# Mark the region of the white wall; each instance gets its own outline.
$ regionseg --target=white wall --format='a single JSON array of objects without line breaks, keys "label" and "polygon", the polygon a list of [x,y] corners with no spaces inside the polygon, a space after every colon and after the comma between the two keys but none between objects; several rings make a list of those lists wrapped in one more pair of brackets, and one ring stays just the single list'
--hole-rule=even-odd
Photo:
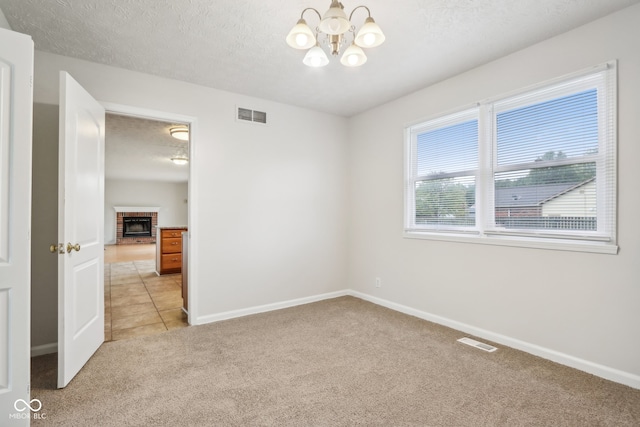
[{"label": "white wall", "polygon": [[31,278],[31,309],[32,313],[31,332],[32,347],[45,346],[57,341],[57,271],[58,255],[49,253],[49,245],[58,242],[58,126],[58,106],[35,103],[33,110],[32,182]]},{"label": "white wall", "polygon": [[181,226],[188,225],[188,183],[184,183],[106,179],[105,184],[105,244],[116,244],[116,212],[113,206],[159,207],[158,226]]},{"label": "white wall", "polygon": [[[98,100],[194,117],[198,119],[193,136],[195,153],[190,162],[193,174],[189,183],[190,225],[192,243],[190,279],[198,283],[197,310],[200,319],[230,311],[317,295],[344,289],[346,281],[347,196],[346,157],[346,119],[267,101],[47,53],[35,51],[34,102],[57,104],[59,71],[66,70]],[[234,121],[236,105],[268,112],[269,124],[265,126]],[[39,310],[34,310],[34,322],[45,323],[53,319],[36,318]]]},{"label": "white wall", "polygon": [[[349,132],[350,156],[350,246],[349,285],[357,291],[434,316],[522,344],[530,350],[538,349],[547,356],[559,355],[563,363],[578,358],[574,365],[584,367],[593,364],[615,377],[619,375],[640,388],[640,342],[638,338],[640,321],[640,195],[638,191],[640,148],[640,56],[638,52],[640,4],[367,112],[351,119]],[[403,128],[420,119],[611,60],[619,59],[618,159],[618,213],[619,255],[607,255],[407,239],[403,238]],[[374,277],[382,278],[382,288],[374,288]]]},{"label": "white wall", "polygon": [[0,8],[0,28],[11,30],[11,28],[4,14]]}]

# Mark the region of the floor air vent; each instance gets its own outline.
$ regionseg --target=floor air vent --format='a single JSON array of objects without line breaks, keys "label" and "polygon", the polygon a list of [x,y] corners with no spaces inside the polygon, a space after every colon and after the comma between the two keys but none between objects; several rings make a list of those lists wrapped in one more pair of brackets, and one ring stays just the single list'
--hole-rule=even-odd
[{"label": "floor air vent", "polygon": [[464,337],[466,338],[461,338],[456,341],[475,347],[488,352],[493,352],[497,350],[497,348],[487,344],[468,338]]},{"label": "floor air vent", "polygon": [[253,122],[257,123],[266,124],[267,122],[267,116],[266,112],[257,111],[244,108],[237,108],[237,119],[241,121]]}]

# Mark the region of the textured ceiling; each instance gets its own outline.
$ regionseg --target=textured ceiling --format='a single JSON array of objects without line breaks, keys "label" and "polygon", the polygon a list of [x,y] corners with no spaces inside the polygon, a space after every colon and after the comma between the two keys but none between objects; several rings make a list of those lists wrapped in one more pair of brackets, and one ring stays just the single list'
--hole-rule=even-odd
[{"label": "textured ceiling", "polygon": [[110,179],[143,180],[149,181],[186,182],[188,178],[188,165],[176,165],[170,159],[174,157],[188,157],[188,142],[173,138],[169,133],[169,129],[177,124],[120,115],[107,114],[106,119],[105,150],[105,178]]},{"label": "textured ceiling", "polygon": [[[327,67],[319,69],[308,68],[302,64],[303,52],[289,48],[283,40],[305,7],[314,7],[323,13],[330,5],[330,0],[292,0],[286,1],[242,0],[0,0],[0,8],[14,30],[32,35],[36,49],[175,79],[348,117],[563,32],[640,1],[632,0],[342,0],[347,12],[364,3],[387,36],[385,44],[367,51],[369,60],[363,67],[353,69],[342,66],[335,57]],[[354,14],[354,24],[359,27],[366,16],[362,8]],[[317,26],[317,18],[311,13],[304,16],[311,27]]]}]

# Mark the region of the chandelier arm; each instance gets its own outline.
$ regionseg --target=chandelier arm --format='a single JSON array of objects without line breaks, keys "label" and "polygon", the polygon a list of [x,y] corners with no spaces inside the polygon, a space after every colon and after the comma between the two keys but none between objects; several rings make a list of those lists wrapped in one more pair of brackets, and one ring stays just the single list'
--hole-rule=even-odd
[{"label": "chandelier arm", "polygon": [[308,7],[303,10],[301,14],[301,19],[303,19],[303,16],[305,12],[309,10],[313,10],[318,16],[321,21],[322,17],[318,10],[314,9],[316,8]]},{"label": "chandelier arm", "polygon": [[351,23],[352,17],[353,15],[356,10],[360,8],[364,8],[367,10],[368,16],[369,17],[371,17],[371,15],[370,11],[368,7],[363,5],[360,5],[353,9],[349,16],[349,20]]}]

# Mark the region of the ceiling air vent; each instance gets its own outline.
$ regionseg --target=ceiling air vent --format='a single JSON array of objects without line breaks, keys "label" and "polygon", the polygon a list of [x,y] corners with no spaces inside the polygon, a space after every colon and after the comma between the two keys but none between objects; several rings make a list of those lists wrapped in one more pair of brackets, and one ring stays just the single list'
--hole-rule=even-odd
[{"label": "ceiling air vent", "polygon": [[258,123],[265,124],[267,123],[267,113],[239,107],[237,110],[237,120],[242,121]]},{"label": "ceiling air vent", "polygon": [[497,348],[493,346],[465,337],[457,340],[459,342],[475,347],[488,352],[493,352],[497,350]]}]

